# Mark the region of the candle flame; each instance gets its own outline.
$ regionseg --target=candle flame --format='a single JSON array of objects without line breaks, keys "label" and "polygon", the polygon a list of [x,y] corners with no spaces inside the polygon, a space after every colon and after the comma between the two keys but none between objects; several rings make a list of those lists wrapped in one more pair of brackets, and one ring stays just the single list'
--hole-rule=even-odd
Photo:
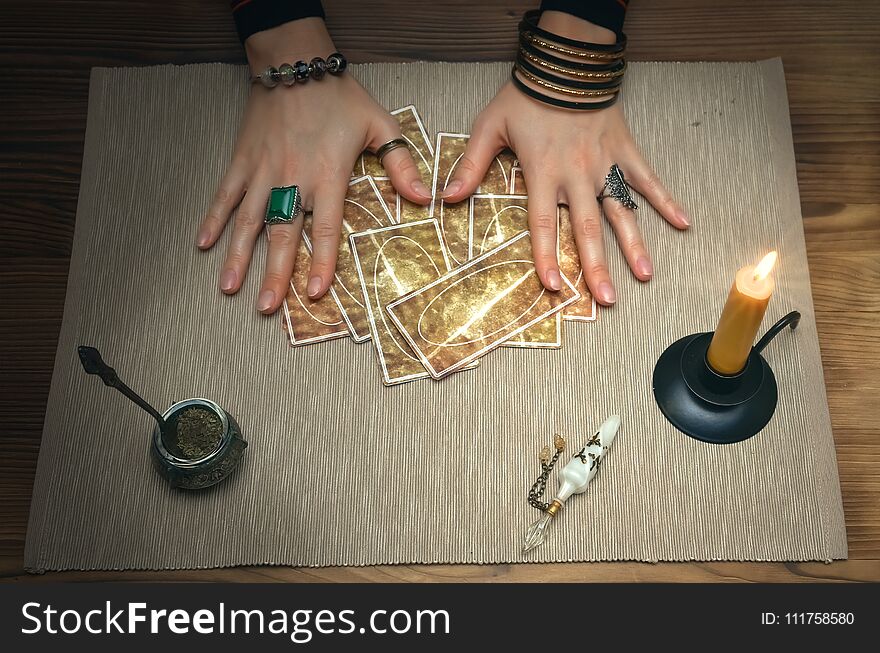
[{"label": "candle flame", "polygon": [[759,281],[765,280],[772,270],[776,262],[778,255],[776,251],[771,251],[757,264],[754,270],[754,280]]}]

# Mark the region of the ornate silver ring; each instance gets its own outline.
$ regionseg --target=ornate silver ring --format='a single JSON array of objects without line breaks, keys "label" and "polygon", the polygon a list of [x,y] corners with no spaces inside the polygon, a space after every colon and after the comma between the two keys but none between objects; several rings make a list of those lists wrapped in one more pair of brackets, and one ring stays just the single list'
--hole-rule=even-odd
[{"label": "ornate silver ring", "polygon": [[611,166],[609,173],[606,176],[604,185],[600,194],[596,197],[600,204],[607,197],[613,198],[627,208],[631,210],[635,210],[639,207],[633,200],[623,172],[616,163]]}]

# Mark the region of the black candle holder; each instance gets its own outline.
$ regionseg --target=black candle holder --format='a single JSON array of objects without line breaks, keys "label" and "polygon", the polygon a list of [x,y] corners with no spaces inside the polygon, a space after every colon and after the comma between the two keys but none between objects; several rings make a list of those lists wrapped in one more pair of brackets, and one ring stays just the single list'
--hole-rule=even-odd
[{"label": "black candle holder", "polygon": [[723,444],[739,442],[754,436],[770,421],[777,404],[777,384],[771,367],[761,355],[764,348],[787,326],[796,328],[802,315],[794,310],[774,324],[751,350],[744,369],[736,375],[723,375],[713,370],[705,358],[714,332],[692,334],[673,343],[660,356],[653,372],[653,387],[655,398],[665,417],[678,429],[690,437],[710,443]]}]

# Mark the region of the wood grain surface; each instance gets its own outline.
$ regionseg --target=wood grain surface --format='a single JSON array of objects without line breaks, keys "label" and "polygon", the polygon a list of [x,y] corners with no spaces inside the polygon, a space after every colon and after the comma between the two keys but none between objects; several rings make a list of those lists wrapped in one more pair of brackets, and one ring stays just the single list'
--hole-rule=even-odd
[{"label": "wood grain surface", "polygon": [[[699,0],[632,1],[626,26],[631,60],[751,60],[781,56],[785,65],[813,292],[845,508],[850,559],[833,563],[632,563],[396,566],[305,569],[266,567],[164,572],[64,572],[35,577],[23,573],[22,557],[29,505],[64,298],[75,217],[85,127],[90,67],[246,61],[225,2],[202,0],[168,3],[140,0],[0,1],[0,290],[0,522],[0,577],[8,581],[152,580],[461,582],[498,581],[770,581],[880,581],[880,376],[880,199],[880,3],[785,0],[769,3]],[[426,3],[325,1],[328,25],[337,45],[352,61],[497,60],[513,58],[518,16],[536,3],[449,1]]]}]

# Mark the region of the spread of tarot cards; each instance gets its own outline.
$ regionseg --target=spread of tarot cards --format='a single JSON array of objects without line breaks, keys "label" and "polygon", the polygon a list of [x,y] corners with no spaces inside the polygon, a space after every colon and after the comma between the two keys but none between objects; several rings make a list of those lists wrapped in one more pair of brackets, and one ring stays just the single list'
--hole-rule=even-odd
[{"label": "spread of tarot cards", "polygon": [[312,301],[305,292],[310,264],[311,220],[308,216],[283,312],[283,324],[293,347],[347,336],[359,344],[371,339],[386,386],[424,378],[440,379],[454,372],[476,368],[480,358],[498,346],[561,349],[563,321],[594,321],[597,307],[586,286],[566,209],[559,208],[558,255],[564,286],[557,292],[546,291],[535,272],[527,216],[527,196],[524,178],[513,153],[506,149],[495,158],[476,194],[458,204],[446,204],[439,196],[453,174],[468,142],[468,135],[440,132],[433,145],[414,106],[407,106],[392,112],[400,122],[402,133],[424,179],[433,179],[431,205],[421,206],[398,196],[377,157],[365,152],[358,160],[345,201],[335,280],[328,294]]}]

